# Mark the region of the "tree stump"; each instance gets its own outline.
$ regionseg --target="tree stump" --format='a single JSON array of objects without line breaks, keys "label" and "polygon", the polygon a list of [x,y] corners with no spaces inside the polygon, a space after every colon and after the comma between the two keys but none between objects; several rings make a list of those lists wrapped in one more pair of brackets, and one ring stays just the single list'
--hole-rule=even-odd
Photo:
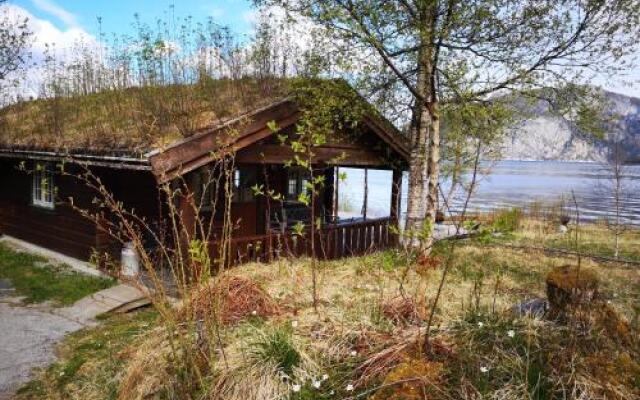
[{"label": "tree stump", "polygon": [[598,298],[598,278],[593,272],[567,265],[555,268],[546,277],[547,295],[551,311],[555,314],[562,313],[567,310],[589,304]]}]

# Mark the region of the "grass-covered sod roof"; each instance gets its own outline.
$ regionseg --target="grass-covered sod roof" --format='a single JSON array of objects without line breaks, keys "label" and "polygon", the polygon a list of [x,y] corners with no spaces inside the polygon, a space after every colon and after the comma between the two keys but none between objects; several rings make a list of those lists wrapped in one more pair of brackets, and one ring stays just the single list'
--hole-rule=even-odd
[{"label": "grass-covered sod roof", "polygon": [[74,153],[88,153],[139,156],[153,150],[159,150],[173,142],[275,102],[287,96],[289,89],[289,81],[282,79],[247,79],[223,80],[205,79],[193,85],[147,86],[105,91],[81,96],[65,96],[21,102],[0,110],[0,149],[38,150]]}]

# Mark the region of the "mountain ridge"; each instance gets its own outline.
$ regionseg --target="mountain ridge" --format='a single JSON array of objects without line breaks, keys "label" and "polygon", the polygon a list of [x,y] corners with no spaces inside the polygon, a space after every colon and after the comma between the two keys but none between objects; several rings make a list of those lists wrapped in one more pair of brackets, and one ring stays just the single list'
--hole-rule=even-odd
[{"label": "mountain ridge", "polygon": [[602,162],[607,160],[610,147],[613,142],[619,140],[626,154],[626,162],[640,162],[640,98],[633,97],[602,90],[605,107],[602,115],[610,119],[605,129],[605,136],[600,139],[581,131],[574,123],[552,112],[548,103],[542,100],[526,103],[522,101],[520,105],[528,116],[507,129],[499,147],[502,159],[541,161],[547,160],[562,161],[589,161]]}]

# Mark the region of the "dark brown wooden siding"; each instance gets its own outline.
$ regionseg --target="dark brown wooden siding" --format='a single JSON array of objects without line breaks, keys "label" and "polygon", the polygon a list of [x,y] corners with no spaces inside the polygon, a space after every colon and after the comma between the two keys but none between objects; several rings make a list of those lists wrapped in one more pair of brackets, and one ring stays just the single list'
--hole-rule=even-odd
[{"label": "dark brown wooden siding", "polygon": [[[112,238],[99,230],[93,222],[80,215],[68,202],[71,196],[75,205],[87,209],[91,209],[96,194],[82,182],[73,177],[56,174],[53,179],[57,192],[55,210],[49,210],[32,205],[32,175],[19,169],[16,161],[0,160],[0,232],[61,253],[87,261],[95,249],[113,251],[117,247]],[[127,207],[134,207],[146,216],[157,215],[157,192],[152,175],[149,173],[120,170],[97,169],[93,172],[101,178],[118,199],[124,202]],[[28,162],[25,169],[31,169]]]}]

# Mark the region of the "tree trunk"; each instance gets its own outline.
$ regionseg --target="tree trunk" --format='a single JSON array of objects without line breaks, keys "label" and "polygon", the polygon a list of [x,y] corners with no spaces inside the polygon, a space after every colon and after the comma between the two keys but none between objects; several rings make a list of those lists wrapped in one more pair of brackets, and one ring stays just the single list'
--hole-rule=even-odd
[{"label": "tree trunk", "polygon": [[[412,145],[408,181],[407,210],[406,220],[404,230],[404,245],[415,247],[420,246],[424,218],[426,214],[426,200],[427,162],[429,130],[427,124],[423,124],[419,122],[424,112],[416,110],[414,113],[414,127],[412,130]],[[420,107],[423,111],[426,107]]]},{"label": "tree trunk", "polygon": [[410,163],[407,214],[405,228],[405,246],[419,247],[423,251],[428,252],[432,243],[431,237],[437,208],[440,147],[440,132],[437,97],[430,88],[430,61],[423,57],[420,70],[427,71],[419,74],[418,81],[418,89],[427,101],[418,104],[414,109],[412,136],[412,146]]},{"label": "tree trunk", "polygon": [[420,22],[420,49],[418,55],[418,70],[416,86],[417,96],[413,113],[411,134],[412,144],[409,179],[408,208],[405,229],[405,245],[418,246],[421,251],[429,252],[432,241],[432,232],[437,208],[440,147],[440,130],[438,112],[438,97],[434,66],[437,61],[437,57],[433,43],[433,36],[436,28],[437,2],[421,4],[419,14]]},{"label": "tree trunk", "polygon": [[[412,144],[411,150],[408,181],[407,212],[403,238],[403,244],[408,247],[420,247],[423,237],[424,219],[426,212],[427,193],[426,189],[427,175],[427,159],[430,130],[430,117],[425,100],[416,99],[416,104],[414,105],[410,131]],[[430,80],[427,50],[423,49],[419,53],[419,69],[416,88],[422,98],[426,100],[428,93],[428,88]]]},{"label": "tree trunk", "polygon": [[429,151],[427,161],[428,187],[427,198],[427,208],[425,218],[425,226],[429,227],[428,236],[425,241],[424,246],[426,252],[430,252],[433,242],[432,230],[435,223],[438,205],[439,191],[439,172],[440,150],[440,125],[438,107],[438,102],[435,101],[430,104],[431,128],[431,133],[429,143]]}]

